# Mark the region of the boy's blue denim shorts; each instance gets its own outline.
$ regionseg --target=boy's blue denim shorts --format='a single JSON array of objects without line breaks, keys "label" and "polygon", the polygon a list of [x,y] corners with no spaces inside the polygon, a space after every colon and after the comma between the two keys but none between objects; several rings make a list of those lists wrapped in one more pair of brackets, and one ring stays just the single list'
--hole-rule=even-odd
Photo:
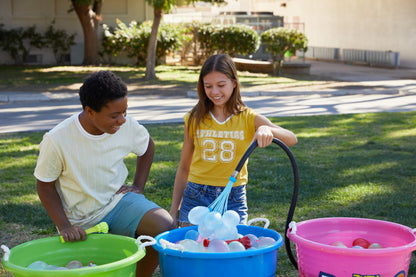
[{"label": "boy's blue denim shorts", "polygon": [[[184,191],[183,198],[180,210],[179,222],[184,223],[189,223],[188,216],[189,211],[194,207],[199,206],[209,206],[221,193],[225,187],[220,187],[205,185],[197,184],[192,182],[188,182],[186,187]],[[232,187],[230,194],[229,194],[227,210],[233,210],[239,213],[240,217],[240,224],[246,224],[248,216],[248,210],[246,196],[246,185],[240,185],[242,186]]]},{"label": "boy's blue denim shorts", "polygon": [[107,222],[109,229],[109,233],[123,235],[135,238],[135,234],[138,226],[143,216],[150,210],[155,208],[159,208],[159,206],[153,202],[149,200],[142,194],[131,192],[127,192],[117,204],[101,221]]}]

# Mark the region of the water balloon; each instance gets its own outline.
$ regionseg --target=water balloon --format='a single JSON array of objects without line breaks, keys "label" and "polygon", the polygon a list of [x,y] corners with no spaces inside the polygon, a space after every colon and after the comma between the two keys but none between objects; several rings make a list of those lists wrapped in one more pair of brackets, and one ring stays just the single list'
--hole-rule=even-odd
[{"label": "water balloon", "polygon": [[198,225],[198,231],[200,236],[203,237],[208,237],[212,235],[214,231],[215,230],[204,225]]},{"label": "water balloon", "polygon": [[251,247],[256,248],[260,247],[259,246],[258,239],[258,237],[253,234],[248,234],[245,236],[249,238],[251,243]]},{"label": "water balloon", "polygon": [[69,269],[73,269],[80,268],[83,266],[81,262],[76,260],[72,261],[70,261],[65,267]]},{"label": "water balloon", "polygon": [[222,224],[222,217],[220,213],[215,211],[212,211],[210,212],[204,216],[203,220],[203,224],[207,227],[214,229],[221,224]]},{"label": "water balloon", "polygon": [[373,243],[367,248],[370,249],[379,249],[384,248],[378,243]]},{"label": "water balloon", "polygon": [[232,210],[227,210],[223,215],[223,223],[230,226],[236,226],[239,224],[240,220],[240,216],[236,211]]},{"label": "water balloon", "polygon": [[47,270],[58,270],[58,268],[61,268],[59,266],[55,265],[48,265],[47,268]]},{"label": "water balloon", "polygon": [[347,248],[347,247],[343,242],[339,241],[336,241],[334,242],[330,245],[337,247],[343,248]]},{"label": "water balloon", "polygon": [[232,226],[224,224],[219,225],[221,226],[216,226],[218,227],[214,230],[215,238],[218,238],[224,240],[230,240],[237,239],[238,237],[238,231],[236,226]]},{"label": "water balloon", "polygon": [[352,244],[354,246],[361,246],[363,248],[367,248],[371,245],[370,244],[366,239],[362,238],[358,238],[354,240]]},{"label": "water balloon", "polygon": [[196,241],[198,240],[199,236],[199,235],[198,231],[194,230],[193,228],[192,230],[190,230],[185,233],[185,237],[183,238],[188,239],[190,239]]},{"label": "water balloon", "polygon": [[211,240],[208,246],[208,252],[217,253],[228,252],[229,250],[228,245],[224,240],[218,239],[215,239]]},{"label": "water balloon", "polygon": [[36,261],[32,263],[26,268],[41,270],[43,270],[47,269],[48,265],[48,264],[42,261]]},{"label": "water balloon", "polygon": [[193,208],[192,208],[188,214],[188,219],[191,224],[198,225],[201,223],[205,215],[209,213],[210,212],[208,207],[202,206],[197,206]]},{"label": "water balloon", "polygon": [[237,241],[233,241],[229,243],[229,252],[235,252],[244,251],[246,250],[243,244]]},{"label": "water balloon", "polygon": [[275,240],[273,238],[269,237],[260,237],[258,241],[259,247],[266,247],[273,244],[274,242],[275,244]]},{"label": "water balloon", "polygon": [[184,251],[193,252],[198,252],[200,251],[200,247],[198,243],[194,240],[190,239],[185,239],[177,243],[181,245],[184,247]]}]

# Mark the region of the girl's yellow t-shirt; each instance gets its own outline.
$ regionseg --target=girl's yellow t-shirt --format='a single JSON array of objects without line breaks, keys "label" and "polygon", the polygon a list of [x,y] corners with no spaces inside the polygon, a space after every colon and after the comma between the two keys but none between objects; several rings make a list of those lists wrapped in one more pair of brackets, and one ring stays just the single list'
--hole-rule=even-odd
[{"label": "girl's yellow t-shirt", "polygon": [[[196,132],[192,123],[189,130],[190,135],[194,142],[195,147],[192,160],[188,181],[200,184],[225,187],[228,183],[230,177],[249,146],[255,133],[255,127],[254,120],[257,115],[252,109],[248,108],[237,115],[233,115],[223,122],[218,122],[211,113],[207,115]],[[238,175],[234,187],[248,183],[247,160]],[[189,112],[184,117],[186,126],[188,126]]]}]

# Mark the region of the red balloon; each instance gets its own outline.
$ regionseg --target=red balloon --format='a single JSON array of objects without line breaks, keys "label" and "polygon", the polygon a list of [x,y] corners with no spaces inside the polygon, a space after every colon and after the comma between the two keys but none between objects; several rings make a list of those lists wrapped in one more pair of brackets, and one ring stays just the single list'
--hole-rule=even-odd
[{"label": "red balloon", "polygon": [[353,241],[352,246],[357,246],[357,245],[362,247],[366,249],[370,246],[370,244],[366,239],[362,238],[358,238]]}]

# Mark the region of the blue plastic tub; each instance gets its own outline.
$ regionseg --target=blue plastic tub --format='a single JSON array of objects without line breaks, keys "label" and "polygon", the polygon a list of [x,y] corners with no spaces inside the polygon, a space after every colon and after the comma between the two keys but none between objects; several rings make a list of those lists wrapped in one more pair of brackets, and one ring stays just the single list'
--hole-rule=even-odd
[{"label": "blue plastic tub", "polygon": [[197,226],[185,227],[162,233],[155,237],[157,243],[153,246],[159,253],[160,269],[163,277],[175,277],[179,276],[184,277],[200,277],[225,276],[229,277],[233,276],[240,277],[274,277],[277,267],[277,250],[283,244],[283,239],[281,235],[275,231],[255,226],[238,225],[237,227],[240,234],[244,235],[249,234],[253,234],[258,237],[265,236],[274,238],[277,241],[271,245],[261,249],[226,253],[207,253],[183,252],[167,248],[164,250],[159,241],[161,238],[173,243],[183,239],[187,231],[191,229],[197,229]]}]

